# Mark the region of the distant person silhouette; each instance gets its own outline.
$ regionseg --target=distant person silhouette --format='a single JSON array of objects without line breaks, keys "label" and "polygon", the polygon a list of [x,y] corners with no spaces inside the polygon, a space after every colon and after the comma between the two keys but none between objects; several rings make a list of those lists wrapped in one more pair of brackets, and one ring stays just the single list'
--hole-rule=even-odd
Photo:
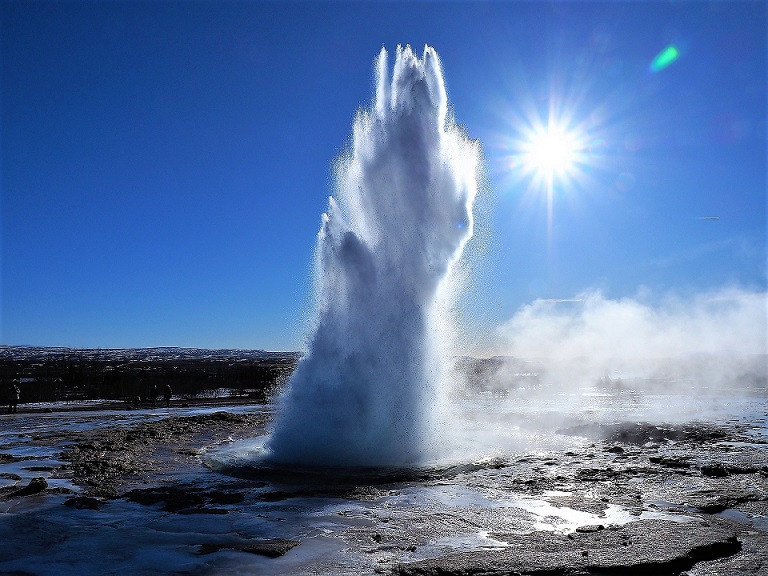
[{"label": "distant person silhouette", "polygon": [[8,413],[18,413],[18,408],[17,408],[20,397],[20,392],[19,381],[16,379],[14,379],[8,391],[8,402],[9,404]]},{"label": "distant person silhouette", "polygon": [[156,407],[156,403],[159,393],[158,395],[158,390],[156,384],[153,383],[150,388],[149,397],[152,407]]},{"label": "distant person silhouette", "polygon": [[170,405],[170,401],[172,396],[172,389],[170,385],[169,384],[165,384],[164,388],[164,392],[163,395],[166,402],[166,405],[167,409]]}]

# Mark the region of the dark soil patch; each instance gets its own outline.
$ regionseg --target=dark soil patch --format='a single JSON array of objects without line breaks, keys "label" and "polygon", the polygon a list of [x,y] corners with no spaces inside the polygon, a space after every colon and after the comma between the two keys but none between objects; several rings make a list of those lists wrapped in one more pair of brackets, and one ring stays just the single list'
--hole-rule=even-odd
[{"label": "dark soil patch", "polygon": [[71,435],[72,445],[62,452],[61,459],[69,463],[68,474],[76,484],[83,486],[89,495],[112,498],[119,497],[121,486],[145,484],[149,476],[160,472],[173,464],[169,459],[177,458],[186,467],[196,463],[198,450],[207,444],[225,439],[232,434],[256,434],[268,418],[262,414],[236,414],[224,412],[215,413],[183,417],[173,417],[158,421],[142,423],[129,428],[115,428],[92,430]]}]

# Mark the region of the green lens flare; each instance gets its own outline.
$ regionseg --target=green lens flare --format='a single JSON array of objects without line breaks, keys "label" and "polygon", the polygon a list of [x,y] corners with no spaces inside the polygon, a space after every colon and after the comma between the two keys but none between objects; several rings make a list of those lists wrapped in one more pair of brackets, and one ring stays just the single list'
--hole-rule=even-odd
[{"label": "green lens flare", "polygon": [[679,50],[674,45],[670,45],[660,52],[654,59],[650,65],[649,69],[653,72],[657,72],[662,70],[672,64],[679,56]]}]

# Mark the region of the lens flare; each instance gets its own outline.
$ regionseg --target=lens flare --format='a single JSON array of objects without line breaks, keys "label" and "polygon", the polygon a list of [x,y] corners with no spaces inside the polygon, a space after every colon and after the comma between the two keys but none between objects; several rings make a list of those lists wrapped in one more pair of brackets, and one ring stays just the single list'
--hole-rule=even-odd
[{"label": "lens flare", "polygon": [[659,53],[650,64],[649,69],[652,72],[658,72],[670,66],[673,62],[677,60],[680,54],[678,48],[671,44]]}]

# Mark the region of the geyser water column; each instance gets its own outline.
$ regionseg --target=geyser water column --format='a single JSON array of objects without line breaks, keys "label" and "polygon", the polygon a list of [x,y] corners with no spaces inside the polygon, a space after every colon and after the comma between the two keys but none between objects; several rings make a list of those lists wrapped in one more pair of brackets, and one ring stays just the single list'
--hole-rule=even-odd
[{"label": "geyser water column", "polygon": [[447,113],[447,100],[439,58],[433,48],[426,46],[422,58],[416,57],[409,46],[398,47],[391,80],[386,50],[382,49],[377,61],[377,83],[374,106],[356,114],[351,145],[336,166],[336,189],[319,231],[316,261],[316,319],[307,354],[301,360],[278,404],[274,428],[267,444],[268,458],[277,462],[332,466],[395,466],[419,464],[435,456],[441,424],[440,397],[446,323],[441,321],[441,296],[452,268],[472,234],[472,205],[477,189],[477,170],[480,156],[479,143],[468,139]]}]

